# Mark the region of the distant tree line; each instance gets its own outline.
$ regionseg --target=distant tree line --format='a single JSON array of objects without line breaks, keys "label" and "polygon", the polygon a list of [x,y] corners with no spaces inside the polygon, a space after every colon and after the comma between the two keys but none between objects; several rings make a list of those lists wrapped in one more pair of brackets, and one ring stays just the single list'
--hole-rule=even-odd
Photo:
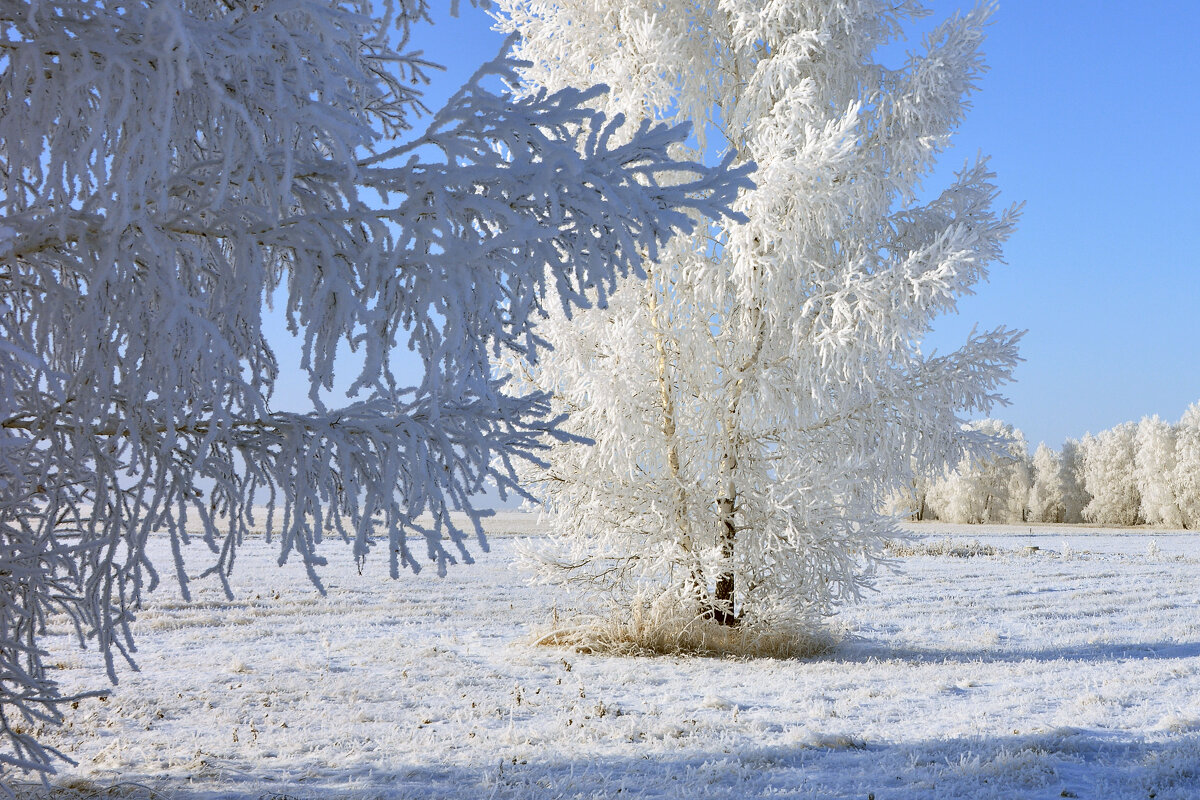
[{"label": "distant tree line", "polygon": [[940,520],[958,523],[1088,523],[1127,526],[1142,525],[1194,529],[1200,526],[1200,402],[1192,404],[1174,425],[1154,416],[1124,423],[1078,440],[1068,438],[1058,452],[1041,442],[1031,458],[1022,432],[998,420],[987,419],[970,423],[965,427],[977,435],[980,444],[992,443],[989,456],[965,455],[956,468],[936,477],[917,478],[910,492],[894,498],[892,511],[919,520]]}]

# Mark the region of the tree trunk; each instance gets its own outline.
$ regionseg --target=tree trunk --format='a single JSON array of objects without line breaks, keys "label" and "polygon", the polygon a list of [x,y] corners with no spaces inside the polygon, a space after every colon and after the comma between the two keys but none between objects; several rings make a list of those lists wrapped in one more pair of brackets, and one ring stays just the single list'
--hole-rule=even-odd
[{"label": "tree trunk", "polygon": [[734,524],[735,497],[730,496],[718,498],[717,504],[721,522],[720,540],[722,563],[725,568],[717,577],[714,593],[707,616],[722,625],[733,626],[737,624],[738,619],[734,609],[736,585],[733,564],[734,549],[736,530]]},{"label": "tree trunk", "polygon": [[737,367],[735,380],[733,380],[723,422],[725,449],[720,465],[721,495],[716,500],[720,527],[718,537],[721,550],[721,570],[717,576],[709,611],[705,615],[724,626],[736,626],[739,618],[735,608],[736,582],[734,563],[736,529],[735,516],[738,493],[736,475],[739,461],[740,447],[744,441],[740,425],[740,402],[746,389],[747,379],[759,365],[766,339],[766,324],[760,307],[753,306],[746,310],[755,333],[753,349],[745,360]]},{"label": "tree trunk", "polygon": [[735,610],[736,590],[736,580],[733,561],[736,535],[735,513],[736,509],[737,491],[734,475],[738,460],[734,444],[730,441],[721,461],[721,472],[724,477],[722,495],[716,499],[719,522],[718,540],[721,550],[721,570],[717,576],[713,595],[706,616],[722,625],[729,626],[736,625],[738,620]]},{"label": "tree trunk", "polygon": [[703,609],[708,602],[702,571],[693,551],[693,546],[687,520],[687,494],[683,480],[676,436],[675,409],[672,396],[674,382],[669,374],[671,370],[671,362],[661,321],[654,275],[651,268],[647,268],[647,303],[650,311],[657,362],[657,378],[660,404],[662,412],[661,429],[668,451],[668,466],[674,489],[675,519],[678,532],[677,541],[687,560],[688,577],[687,591]]}]

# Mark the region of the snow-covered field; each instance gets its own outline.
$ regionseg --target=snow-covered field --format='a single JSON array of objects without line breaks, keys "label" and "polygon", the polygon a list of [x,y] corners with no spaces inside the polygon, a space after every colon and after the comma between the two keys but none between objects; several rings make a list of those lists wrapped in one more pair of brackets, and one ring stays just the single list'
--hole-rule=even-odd
[{"label": "snow-covered field", "polygon": [[[917,542],[866,601],[837,618],[850,631],[837,651],[813,661],[606,657],[533,646],[532,633],[546,626],[556,595],[529,587],[509,565],[516,541],[532,528],[524,515],[506,514],[492,524],[491,552],[440,580],[431,571],[391,581],[383,558],[373,559],[362,577],[332,546],[326,598],[316,594],[298,567],[276,568],[271,545],[251,540],[240,557],[232,603],[214,586],[194,586],[196,601],[183,605],[169,587],[156,593],[135,624],[141,673],[126,671],[110,699],[81,701],[63,731],[45,735],[80,763],[57,776],[61,796],[87,795],[121,782],[112,794],[174,798],[615,798],[1061,798],[1200,798],[1200,535],[1155,531],[919,526]],[[93,653],[63,649],[60,677],[67,689],[99,688],[105,681]],[[947,539],[990,545],[997,554],[962,557],[973,548],[941,547]]]}]

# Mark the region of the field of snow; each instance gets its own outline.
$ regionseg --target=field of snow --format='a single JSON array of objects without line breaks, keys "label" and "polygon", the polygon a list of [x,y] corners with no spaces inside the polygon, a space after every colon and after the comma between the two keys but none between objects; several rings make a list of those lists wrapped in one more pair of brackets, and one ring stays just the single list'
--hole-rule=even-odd
[{"label": "field of snow", "polygon": [[[45,736],[80,763],[59,771],[56,797],[277,798],[852,798],[867,800],[1030,798],[1200,798],[1200,535],[1168,532],[922,525],[871,596],[836,619],[848,631],[836,651],[811,661],[609,657],[533,646],[534,631],[546,629],[556,595],[530,587],[510,565],[515,543],[533,528],[528,517],[510,512],[491,524],[491,552],[439,579],[431,570],[392,582],[383,557],[371,560],[363,576],[332,546],[327,597],[319,596],[296,565],[276,568],[271,545],[251,540],[239,558],[232,603],[213,585],[194,585],[195,601],[184,605],[168,586],[154,595],[135,623],[141,672],[125,672],[110,699],[81,701],[63,730]],[[101,687],[106,682],[93,654],[63,644],[59,676],[67,690]]]}]

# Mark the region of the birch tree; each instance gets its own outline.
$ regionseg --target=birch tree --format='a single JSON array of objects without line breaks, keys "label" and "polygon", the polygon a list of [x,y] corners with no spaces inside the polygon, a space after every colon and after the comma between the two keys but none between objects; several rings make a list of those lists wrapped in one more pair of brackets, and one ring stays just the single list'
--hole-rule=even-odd
[{"label": "birch tree", "polygon": [[1033,473],[1033,481],[1030,496],[1031,520],[1041,522],[1060,523],[1065,521],[1066,513],[1064,498],[1066,489],[1063,477],[1062,456],[1043,442],[1038,445],[1032,461]]},{"label": "birch tree", "polygon": [[540,554],[548,579],[580,582],[615,594],[620,605],[636,597],[728,626],[777,614],[811,620],[860,595],[893,524],[877,511],[890,494],[911,485],[915,470],[932,473],[967,449],[983,452],[989,443],[961,427],[963,415],[992,407],[1016,360],[1016,333],[1005,329],[972,334],[958,351],[928,354],[919,345],[933,321],[982,283],[1014,226],[1015,211],[995,208],[996,188],[984,158],[967,164],[944,190],[923,201],[916,194],[958,124],[984,65],[979,51],[990,9],[982,7],[939,24],[900,65],[888,67],[877,52],[924,12],[918,3],[727,0],[604,2],[600,0],[499,0],[507,26],[523,35],[519,50],[528,86],[553,89],[583,80],[603,80],[613,87],[597,107],[637,119],[691,120],[697,133],[693,153],[722,154],[757,165],[756,186],[735,204],[748,221],[713,224],[705,233],[675,240],[643,282],[623,285],[604,310],[548,318],[537,329],[555,351],[537,364],[509,362],[506,369],[527,385],[554,393],[553,408],[570,414],[566,429],[595,443],[555,443],[544,465],[521,473],[552,519],[556,540]]},{"label": "birch tree", "polygon": [[1175,467],[1173,474],[1172,487],[1181,511],[1182,524],[1193,531],[1200,527],[1200,402],[1190,404],[1181,417],[1177,427],[1175,454]]},{"label": "birch tree", "polygon": [[889,515],[906,517],[911,521],[921,521],[933,518],[934,513],[928,502],[929,490],[936,480],[926,476],[916,475],[910,485],[891,494],[882,505],[883,512]]},{"label": "birch tree", "polygon": [[1140,515],[1147,524],[1178,528],[1183,526],[1181,511],[1175,495],[1176,455],[1176,434],[1173,426],[1154,415],[1143,418],[1137,426],[1134,445],[1135,451],[1134,476],[1140,499]]},{"label": "birch tree", "polygon": [[[675,231],[692,231],[700,214],[723,214],[744,178],[669,155],[687,137],[687,129],[647,123],[624,128],[595,109],[603,89],[561,89],[516,100],[486,88],[494,78],[515,82],[514,61],[487,63],[420,132],[421,88],[430,67],[408,41],[412,24],[429,20],[425,0],[260,0],[254,3],[85,0],[0,1],[0,537],[0,726],[9,746],[0,765],[46,772],[56,756],[27,731],[61,721],[64,698],[46,667],[43,635],[49,614],[69,614],[81,639],[96,643],[114,682],[116,661],[134,650],[129,623],[142,595],[172,569],[187,594],[184,548],[192,540],[212,553],[206,576],[224,583],[257,503],[268,503],[266,529],[278,537],[281,560],[299,556],[317,585],[323,536],[345,539],[357,560],[383,542],[393,571],[470,560],[469,535],[448,524],[448,510],[469,505],[489,478],[512,491],[514,463],[562,437],[543,394],[518,391],[491,375],[488,359],[507,350],[534,357],[529,317],[541,313],[547,290],[562,305],[602,301],[619,273],[642,270]],[[279,364],[264,332],[264,305],[275,299],[302,345],[300,364]],[[282,368],[307,377],[311,413],[275,411],[272,395]],[[358,352],[361,364],[345,398],[330,397],[338,348]],[[393,367],[392,352],[401,345],[417,352],[425,372],[408,381]],[[171,542],[174,565],[151,564],[146,541],[160,529]]]},{"label": "birch tree", "polygon": [[1008,450],[1001,456],[990,456],[1006,466],[1002,472],[1003,480],[1003,502],[998,514],[1005,522],[1016,523],[1029,521],[1030,513],[1029,502],[1033,479],[1032,463],[1028,451],[1028,445],[1020,429],[1011,428],[1007,431],[1009,438]]},{"label": "birch tree", "polygon": [[1061,472],[1063,489],[1064,523],[1083,523],[1083,510],[1092,500],[1085,487],[1083,464],[1083,449],[1080,441],[1069,437],[1064,442],[1060,455],[1062,464]]},{"label": "birch tree", "polygon": [[1081,442],[1084,487],[1092,499],[1082,510],[1083,519],[1090,523],[1132,526],[1140,521],[1140,497],[1135,476],[1135,440],[1138,423],[1126,422],[1095,435],[1086,435]]}]

